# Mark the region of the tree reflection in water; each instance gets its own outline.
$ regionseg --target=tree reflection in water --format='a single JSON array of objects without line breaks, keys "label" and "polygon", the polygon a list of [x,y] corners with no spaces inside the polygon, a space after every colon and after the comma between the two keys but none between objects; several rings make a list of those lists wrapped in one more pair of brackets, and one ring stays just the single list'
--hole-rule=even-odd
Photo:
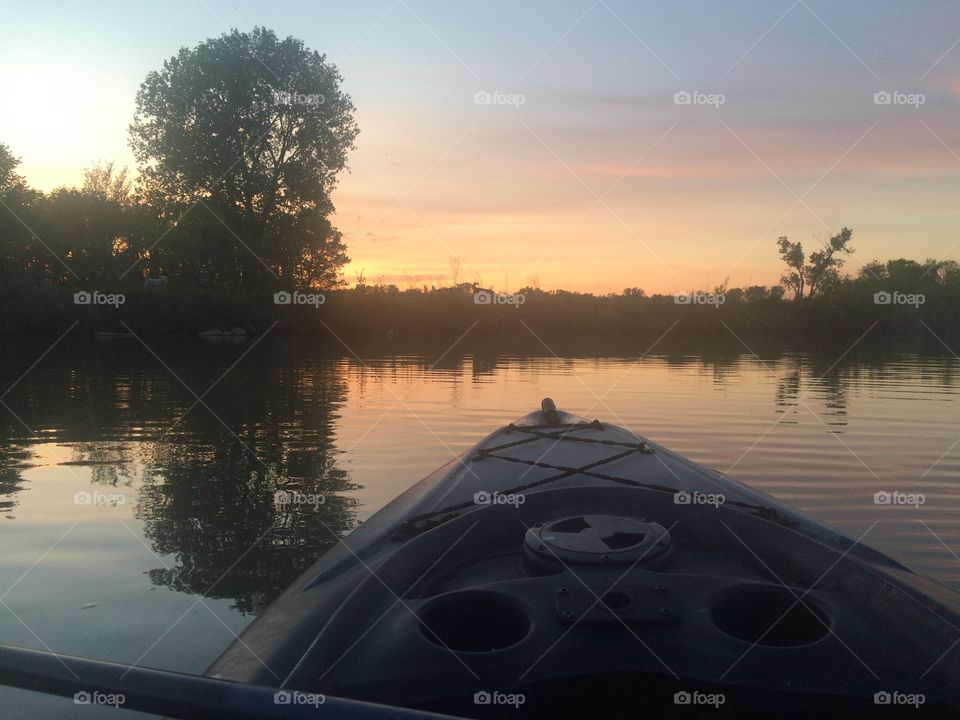
[{"label": "tree reflection in water", "polygon": [[[112,487],[137,487],[136,516],[144,521],[145,539],[166,564],[148,572],[154,584],[209,597],[231,599],[240,613],[256,613],[358,522],[354,503],[345,494],[355,489],[338,462],[333,430],[346,394],[345,370],[331,359],[304,358],[262,347],[241,358],[248,345],[156,344],[156,352],[177,376],[173,376],[136,341],[121,343],[82,343],[73,352],[52,354],[23,380],[9,399],[32,433],[9,416],[0,425],[0,512],[12,516],[23,481],[21,471],[32,457],[31,444],[40,440],[71,444],[69,459],[60,460],[92,483]],[[311,503],[277,503],[277,491],[286,491],[293,500],[305,498]]]},{"label": "tree reflection in water", "polygon": [[333,440],[336,409],[345,401],[346,385],[333,362],[316,362],[281,366],[262,359],[222,381],[204,401],[210,408],[198,404],[151,450],[135,511],[145,522],[145,534],[156,552],[176,557],[175,566],[150,571],[152,582],[179,590],[219,598],[232,598],[239,612],[256,613],[285,589],[288,584],[357,523],[353,502],[342,494],[352,489],[347,473],[338,466]]}]

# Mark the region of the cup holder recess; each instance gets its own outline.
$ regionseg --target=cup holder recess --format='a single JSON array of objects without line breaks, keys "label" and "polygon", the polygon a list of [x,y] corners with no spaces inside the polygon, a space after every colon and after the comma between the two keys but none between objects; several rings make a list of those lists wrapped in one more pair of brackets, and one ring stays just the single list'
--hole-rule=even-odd
[{"label": "cup holder recess", "polygon": [[[710,614],[713,624],[725,634],[746,642],[775,647],[797,647],[811,644],[825,637],[830,631],[831,622],[828,614],[808,595],[804,596],[800,589],[793,593],[786,588],[769,585],[743,584],[721,591],[711,604]],[[804,601],[798,602],[797,597],[802,597]]]},{"label": "cup holder recess", "polygon": [[421,631],[425,638],[436,645],[462,652],[489,652],[505,649],[522,641],[530,632],[532,625],[530,617],[522,605],[511,597],[502,593],[484,590],[469,590],[449,593],[430,600],[419,613]]}]

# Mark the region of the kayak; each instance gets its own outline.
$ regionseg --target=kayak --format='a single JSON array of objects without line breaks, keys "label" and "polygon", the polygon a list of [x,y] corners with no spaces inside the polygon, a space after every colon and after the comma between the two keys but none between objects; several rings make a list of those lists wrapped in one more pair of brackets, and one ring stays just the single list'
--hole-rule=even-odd
[{"label": "kayak", "polygon": [[960,717],[960,594],[870,548],[862,539],[842,535],[774,499],[618,426],[562,412],[547,398],[540,409],[500,429],[399,496],[344,538],[267,608],[207,670],[207,678],[436,713],[473,718],[802,717]]}]

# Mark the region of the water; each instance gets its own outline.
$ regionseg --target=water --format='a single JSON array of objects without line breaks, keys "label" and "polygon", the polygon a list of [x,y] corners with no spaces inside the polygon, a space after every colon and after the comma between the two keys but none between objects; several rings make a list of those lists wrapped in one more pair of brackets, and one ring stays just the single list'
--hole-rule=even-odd
[{"label": "water", "polygon": [[[941,346],[826,348],[802,352],[766,347],[756,356],[738,344],[707,348],[678,340],[642,354],[556,357],[551,353],[512,355],[459,347],[452,351],[381,348],[357,358],[338,344],[265,338],[262,342],[214,343],[130,339],[105,342],[66,339],[45,355],[50,343],[7,341],[0,355],[0,495],[0,641],[187,672],[201,672],[284,586],[348,531],[418,479],[476,442],[489,431],[537,407],[547,394],[563,409],[620,424],[792,504],[853,538],[870,529],[865,542],[960,590],[960,432],[960,360]],[[78,711],[70,702],[3,690],[0,702],[18,702],[26,717]],[[321,495],[324,502],[292,509],[274,503],[277,489]],[[875,504],[875,492],[923,495],[919,506]]]}]

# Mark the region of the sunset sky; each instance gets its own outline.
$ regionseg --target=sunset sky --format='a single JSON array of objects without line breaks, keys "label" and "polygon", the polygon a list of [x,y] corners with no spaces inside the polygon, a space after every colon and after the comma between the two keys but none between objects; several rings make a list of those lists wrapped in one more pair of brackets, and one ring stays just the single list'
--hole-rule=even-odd
[{"label": "sunset sky", "polygon": [[[539,1],[215,2],[109,3],[0,0],[3,30],[0,45],[0,140],[24,161],[21,170],[31,184],[43,190],[79,182],[83,168],[100,159],[135,165],[126,143],[136,90],[146,74],[180,49],[230,30],[262,25],[302,39],[337,65],[358,110],[361,135],[333,199],[352,259],[346,279],[363,269],[369,281],[436,284],[450,282],[450,257],[459,258],[464,279],[510,292],[537,278],[541,287],[613,293],[635,285],[654,293],[711,287],[729,278],[730,286],[777,283],[780,271],[774,240],[781,234],[813,244],[845,226],[853,227],[856,252],[846,268],[855,272],[865,261],[895,257],[960,259],[960,13],[955,2],[896,3],[823,1],[715,2]],[[676,104],[675,93],[722,94],[722,104]],[[522,104],[476,104],[477,92],[521,96]],[[876,104],[875,92],[899,93],[891,104]]]}]

